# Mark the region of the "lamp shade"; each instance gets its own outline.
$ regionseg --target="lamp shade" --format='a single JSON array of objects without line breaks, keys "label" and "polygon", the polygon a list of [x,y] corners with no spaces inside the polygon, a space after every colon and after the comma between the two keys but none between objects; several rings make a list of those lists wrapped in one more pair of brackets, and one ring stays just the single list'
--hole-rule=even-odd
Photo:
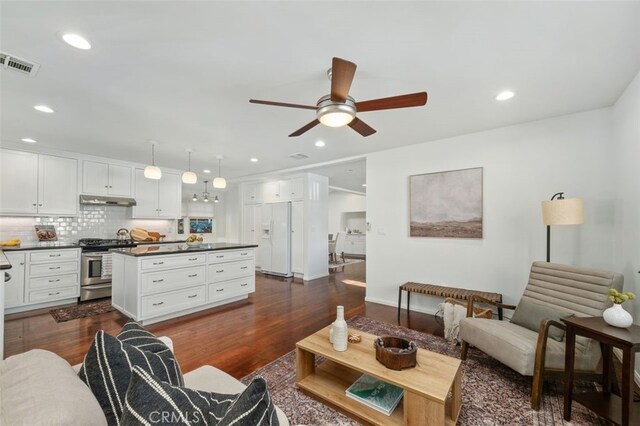
[{"label": "lamp shade", "polygon": [[145,167],[144,172],[144,177],[150,179],[161,179],[162,173],[160,168],[156,166],[152,165],[150,165]]},{"label": "lamp shade", "polygon": [[193,184],[197,183],[197,175],[193,172],[189,171],[185,171],[182,175],[182,182],[186,184]]},{"label": "lamp shade", "polygon": [[542,202],[542,210],[543,224],[547,226],[554,225],[576,225],[584,223],[583,204],[582,199],[576,198],[570,199],[559,199]]},{"label": "lamp shade", "polygon": [[213,181],[213,187],[218,189],[222,189],[226,188],[226,182],[225,178],[221,177],[216,177]]}]

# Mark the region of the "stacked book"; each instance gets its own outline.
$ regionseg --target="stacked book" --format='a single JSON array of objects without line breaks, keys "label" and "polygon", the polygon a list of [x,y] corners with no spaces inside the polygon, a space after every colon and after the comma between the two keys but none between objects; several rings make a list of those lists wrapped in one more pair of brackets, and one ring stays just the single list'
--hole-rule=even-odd
[{"label": "stacked book", "polygon": [[389,416],[396,407],[403,396],[403,390],[398,387],[367,375],[363,375],[350,386],[345,392],[347,396]]}]

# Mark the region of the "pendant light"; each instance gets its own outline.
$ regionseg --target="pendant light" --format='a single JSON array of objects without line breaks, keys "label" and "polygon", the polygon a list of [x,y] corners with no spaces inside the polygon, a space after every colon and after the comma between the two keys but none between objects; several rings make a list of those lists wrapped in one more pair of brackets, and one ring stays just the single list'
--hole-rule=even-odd
[{"label": "pendant light", "polygon": [[193,184],[197,183],[197,175],[193,172],[191,170],[191,154],[192,150],[191,149],[187,149],[189,159],[188,162],[188,171],[185,171],[182,175],[182,182],[186,184]]},{"label": "pendant light", "polygon": [[204,189],[202,197],[203,198],[203,202],[208,203],[209,201],[209,194],[207,191],[207,183],[210,182],[206,180],[202,182],[204,183]]},{"label": "pendant light", "polygon": [[198,200],[197,194],[194,193],[193,198],[192,196],[192,201],[195,202],[199,201]]},{"label": "pendant light", "polygon": [[154,179],[156,180],[161,179],[162,173],[160,168],[155,165],[155,147],[156,141],[150,141],[152,148],[152,165],[145,166],[144,173],[144,177],[150,179]]},{"label": "pendant light", "polygon": [[214,197],[214,203],[218,203],[219,201],[219,199],[217,195]]},{"label": "pendant light", "polygon": [[226,188],[226,180],[222,177],[221,170],[221,161],[223,157],[219,154],[217,157],[219,165],[219,170],[218,175],[213,181],[213,187],[218,189],[222,189]]}]

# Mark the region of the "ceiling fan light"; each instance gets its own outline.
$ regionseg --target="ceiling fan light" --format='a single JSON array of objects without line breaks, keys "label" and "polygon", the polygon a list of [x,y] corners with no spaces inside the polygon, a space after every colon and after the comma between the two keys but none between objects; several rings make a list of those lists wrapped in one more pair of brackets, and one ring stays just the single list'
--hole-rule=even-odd
[{"label": "ceiling fan light", "polygon": [[216,177],[213,181],[213,187],[218,189],[222,189],[226,188],[226,179],[222,177]]},{"label": "ceiling fan light", "polygon": [[341,127],[348,124],[353,120],[354,116],[346,112],[336,111],[338,112],[330,112],[323,115],[319,117],[319,121],[323,124],[329,127]]},{"label": "ceiling fan light", "polygon": [[330,127],[340,127],[349,124],[354,119],[356,114],[355,101],[350,97],[347,98],[344,103],[336,102],[332,101],[330,95],[326,95],[318,101],[317,118],[323,125]]},{"label": "ceiling fan light", "polygon": [[182,182],[186,184],[193,184],[197,183],[197,176],[194,172],[188,171],[187,171],[182,174]]},{"label": "ceiling fan light", "polygon": [[145,167],[144,172],[144,177],[150,179],[161,179],[162,176],[162,172],[160,168],[156,166],[150,165]]}]

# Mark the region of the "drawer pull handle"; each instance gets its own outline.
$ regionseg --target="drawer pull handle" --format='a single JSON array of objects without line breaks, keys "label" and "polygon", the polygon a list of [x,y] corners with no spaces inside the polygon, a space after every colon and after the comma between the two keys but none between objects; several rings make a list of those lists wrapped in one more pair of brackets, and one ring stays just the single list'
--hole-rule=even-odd
[{"label": "drawer pull handle", "polygon": [[224,272],[224,269],[220,270],[216,270],[216,273],[220,273]]},{"label": "drawer pull handle", "polygon": [[153,303],[153,306],[159,306],[164,304],[164,302],[160,302],[156,303]]},{"label": "drawer pull handle", "polygon": [[57,282],[61,281],[59,280],[61,279],[57,279],[53,280],[48,280],[48,282],[52,283]]},{"label": "drawer pull handle", "polygon": [[49,257],[59,257],[62,255],[60,254],[50,254]]},{"label": "drawer pull handle", "polygon": [[241,284],[241,287],[244,287],[248,285],[248,283],[243,283],[245,284]]},{"label": "drawer pull handle", "polygon": [[199,275],[197,274],[190,274],[192,275],[188,275],[188,277],[196,277]]},{"label": "drawer pull handle", "polygon": [[165,281],[163,280],[165,279],[160,279],[158,280],[153,280],[153,283],[157,283]]},{"label": "drawer pull handle", "polygon": [[188,298],[193,298],[197,297],[197,294],[193,294],[195,295],[189,295]]},{"label": "drawer pull handle", "polygon": [[60,269],[59,265],[58,267],[49,267],[50,270],[58,270]]},{"label": "drawer pull handle", "polygon": [[217,255],[216,258],[224,258],[224,255]]},{"label": "drawer pull handle", "polygon": [[224,291],[224,288],[220,288],[222,289],[216,289],[216,292],[220,292]]},{"label": "drawer pull handle", "polygon": [[247,252],[243,252],[242,251],[241,256],[245,256],[249,254]]},{"label": "drawer pull handle", "polygon": [[189,258],[188,261],[196,261],[199,259],[197,258]]},{"label": "drawer pull handle", "polygon": [[153,262],[153,265],[162,265],[164,264],[163,260],[162,262]]},{"label": "drawer pull handle", "polygon": [[239,269],[244,269],[242,270],[249,268],[246,266],[244,266]]},{"label": "drawer pull handle", "polygon": [[49,296],[58,295],[60,294],[60,292],[57,292],[53,293],[48,293]]}]

